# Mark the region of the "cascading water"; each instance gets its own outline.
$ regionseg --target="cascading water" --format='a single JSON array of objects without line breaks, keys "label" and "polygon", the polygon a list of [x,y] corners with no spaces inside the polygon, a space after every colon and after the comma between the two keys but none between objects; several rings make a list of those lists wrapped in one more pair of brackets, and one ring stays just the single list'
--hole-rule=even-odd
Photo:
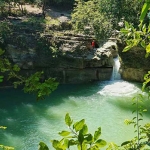
[{"label": "cascading water", "polygon": [[119,57],[119,56],[115,58],[114,59],[113,70],[111,80],[120,80],[121,78],[119,71],[120,66]]}]

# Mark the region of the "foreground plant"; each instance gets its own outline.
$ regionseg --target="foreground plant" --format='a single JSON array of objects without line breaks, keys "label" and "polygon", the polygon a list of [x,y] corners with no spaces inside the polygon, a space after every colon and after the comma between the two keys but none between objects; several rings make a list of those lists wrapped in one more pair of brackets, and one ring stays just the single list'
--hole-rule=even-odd
[{"label": "foreground plant", "polygon": [[[9,146],[5,146],[1,144],[0,145],[0,150],[2,148],[4,150],[14,150],[14,148]],[[4,130],[8,127],[1,126],[0,125],[0,129],[4,129]]]},{"label": "foreground plant", "polygon": [[[74,123],[70,116],[69,117],[69,113],[67,113],[65,117],[65,122],[69,129],[69,131],[64,130],[60,132],[59,131],[59,135],[63,137],[61,140],[52,140],[52,146],[57,150],[67,150],[71,148],[69,147],[76,147],[76,149],[81,150],[99,150],[107,144],[105,140],[99,138],[101,135],[101,127],[98,128],[97,131],[96,130],[93,136],[91,133],[88,133],[88,128],[86,124],[85,125],[85,120],[83,119],[79,121]],[[44,148],[48,146],[42,142],[40,142],[40,146],[39,150],[44,150]],[[45,150],[48,150],[46,148]]]},{"label": "foreground plant", "polygon": [[[53,91],[57,88],[58,84],[59,83],[55,81],[55,78],[49,78],[44,80],[43,77],[44,72],[37,72],[27,77],[20,75],[19,70],[20,72],[20,68],[15,64],[16,65],[12,65],[8,59],[1,57],[0,58],[0,72],[4,74],[4,73],[8,75],[8,80],[16,79],[15,80],[13,83],[14,84],[14,88],[17,88],[19,86],[23,86],[23,89],[25,93],[34,93],[36,95],[37,99],[44,99],[46,95],[47,97]],[[6,75],[4,76],[0,76],[0,81],[1,81],[5,80],[2,78],[6,77]],[[4,51],[0,49],[0,56],[2,56],[4,52]]]},{"label": "foreground plant", "polygon": [[126,149],[139,150],[143,149],[150,145],[150,123],[146,124],[142,127],[140,123],[143,119],[143,112],[147,111],[145,108],[144,110],[142,106],[143,102],[143,96],[140,94],[138,95],[132,99],[133,101],[132,105],[135,106],[135,110],[131,113],[135,113],[135,117],[131,118],[133,119],[131,120],[126,119],[125,122],[128,125],[132,124],[134,126],[135,130],[134,132],[137,134],[132,140],[123,142],[123,143],[120,145]]}]

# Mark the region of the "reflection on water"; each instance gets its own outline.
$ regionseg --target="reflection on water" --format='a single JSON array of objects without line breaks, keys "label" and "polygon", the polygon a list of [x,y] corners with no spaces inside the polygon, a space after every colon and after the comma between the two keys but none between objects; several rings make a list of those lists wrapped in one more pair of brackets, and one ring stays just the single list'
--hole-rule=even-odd
[{"label": "reflection on water", "polygon": [[[124,119],[128,118],[130,119],[133,117],[131,105],[131,98],[136,94],[141,92],[139,85],[127,82],[120,80],[115,81],[106,81],[97,83],[80,85],[60,85],[58,89],[54,93],[44,100],[37,102],[33,95],[24,94],[21,90],[7,89],[1,89],[0,92],[1,101],[0,110],[0,125],[9,127],[5,131],[0,130],[0,143],[11,146],[14,146],[16,150],[34,150],[38,149],[38,143],[43,140],[52,150],[50,140],[55,139],[60,139],[58,132],[62,130],[68,130],[64,122],[64,115],[68,112],[74,121],[78,121],[84,118],[89,128],[89,132],[95,133],[94,132],[100,125],[102,128],[102,138],[110,142],[115,142],[117,145],[126,140],[130,140],[134,135],[133,128],[128,126],[124,125]],[[149,121],[149,117],[145,117],[145,121]],[[145,92],[143,96],[146,96]]]}]

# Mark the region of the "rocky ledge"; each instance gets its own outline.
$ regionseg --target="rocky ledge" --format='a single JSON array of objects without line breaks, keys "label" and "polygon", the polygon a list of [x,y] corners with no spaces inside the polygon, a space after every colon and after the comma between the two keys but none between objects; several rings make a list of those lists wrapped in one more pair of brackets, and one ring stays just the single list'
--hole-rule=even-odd
[{"label": "rocky ledge", "polygon": [[113,67],[113,62],[114,64],[113,58],[117,56],[117,47],[115,42],[111,41],[106,42],[102,47],[93,49],[91,47],[91,43],[92,37],[86,37],[82,35],[66,35],[54,37],[49,35],[44,35],[44,41],[49,42],[54,41],[55,45],[51,46],[53,51],[50,51],[47,47],[47,42],[43,47],[39,49],[38,44],[37,46],[35,42],[35,47],[26,49],[20,48],[14,45],[8,44],[7,49],[7,55],[12,62],[19,65],[22,74],[27,75],[31,74],[36,71],[44,71],[46,77],[54,77],[61,83],[83,83],[93,81],[104,80],[108,80],[111,78]]}]

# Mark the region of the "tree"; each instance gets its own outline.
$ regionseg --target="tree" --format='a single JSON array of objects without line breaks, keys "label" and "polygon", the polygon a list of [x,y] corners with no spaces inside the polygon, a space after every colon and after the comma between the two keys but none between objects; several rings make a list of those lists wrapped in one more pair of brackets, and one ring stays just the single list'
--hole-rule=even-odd
[{"label": "tree", "polygon": [[116,28],[118,26],[118,22],[122,21],[124,20],[128,22],[132,22],[133,24],[137,26],[139,23],[139,17],[140,13],[143,3],[142,1],[136,0],[104,0],[100,2],[100,12],[106,14],[109,19],[110,19],[112,24],[113,24],[113,28]]},{"label": "tree", "polygon": [[72,14],[72,21],[74,30],[78,32],[83,33],[87,35],[93,35],[95,36],[97,40],[104,39],[105,39],[110,36],[111,31],[112,27],[110,21],[109,21],[107,16],[106,15],[101,13],[100,10],[100,1],[98,0],[90,0],[86,2],[85,2],[82,0],[75,0],[75,7]]}]

